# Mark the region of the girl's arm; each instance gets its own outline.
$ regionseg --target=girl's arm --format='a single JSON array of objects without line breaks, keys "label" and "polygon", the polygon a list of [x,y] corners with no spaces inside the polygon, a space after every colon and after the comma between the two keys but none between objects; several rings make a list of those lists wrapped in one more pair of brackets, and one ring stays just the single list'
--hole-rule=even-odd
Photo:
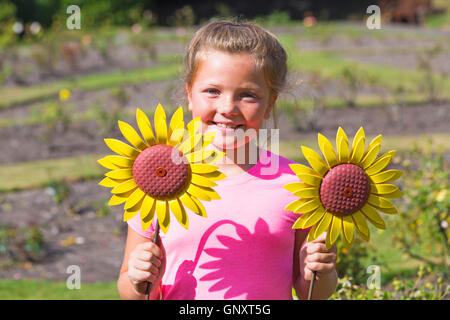
[{"label": "girl's arm", "polygon": [[299,299],[307,300],[313,270],[318,271],[318,275],[315,281],[312,299],[328,299],[336,289],[338,279],[335,267],[336,263],[336,248],[334,245],[328,252],[325,247],[326,232],[310,243],[306,242],[308,231],[300,229],[296,231],[295,237],[293,275],[293,284]]},{"label": "girl's arm", "polygon": [[[148,280],[159,284],[165,269],[165,255],[156,245],[152,243],[150,239],[143,237],[128,226],[128,232],[123,261],[118,280],[118,290],[121,298],[129,300],[142,300],[146,298],[145,293]],[[149,298],[153,300],[160,299],[160,289],[159,285],[152,285],[152,290]],[[131,276],[129,272],[129,266],[130,262],[132,265]],[[158,259],[157,256],[161,257],[161,253],[163,255],[162,259]]]}]

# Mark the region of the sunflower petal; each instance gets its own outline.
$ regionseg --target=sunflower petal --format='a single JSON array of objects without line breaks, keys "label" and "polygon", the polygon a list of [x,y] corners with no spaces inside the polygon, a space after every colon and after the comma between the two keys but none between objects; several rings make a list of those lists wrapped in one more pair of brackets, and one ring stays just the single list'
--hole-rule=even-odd
[{"label": "sunflower petal", "polygon": [[[180,106],[174,113],[172,116],[169,126],[168,135],[170,141],[172,137],[172,133],[177,130],[183,130],[184,128],[183,108]],[[175,141],[177,140],[175,139],[174,139]]]},{"label": "sunflower petal", "polygon": [[136,214],[140,211],[136,210],[134,211],[125,211],[123,217],[123,221],[125,222],[131,219],[136,216]]},{"label": "sunflower petal", "polygon": [[283,188],[293,193],[294,192],[299,191],[301,189],[311,187],[306,184],[301,182],[292,182],[294,183],[289,183],[283,186]]},{"label": "sunflower petal", "polygon": [[[149,228],[153,221],[156,210],[156,201],[157,200],[153,199],[154,200],[150,210],[146,216],[144,217],[142,217],[142,211],[141,214],[141,226],[143,231],[145,231]],[[145,199],[146,199],[145,197],[144,201],[145,203]],[[149,201],[151,200],[146,200]]]},{"label": "sunflower petal", "polygon": [[342,162],[347,162],[349,157],[349,145],[348,138],[344,130],[340,127],[339,126],[336,138],[336,142],[338,157],[339,162],[344,163]]},{"label": "sunflower petal", "polygon": [[316,186],[316,187],[320,185],[323,179],[315,175],[305,174],[300,174],[296,176],[305,183],[312,186]]},{"label": "sunflower petal", "polygon": [[393,158],[395,152],[394,150],[388,152],[371,165],[366,169],[366,174],[370,176],[375,174],[382,170],[390,163]]},{"label": "sunflower petal", "polygon": [[202,215],[202,212],[195,202],[193,201],[193,197],[191,197],[191,195],[186,192],[184,192],[179,198],[180,200],[184,205],[185,206],[193,212],[199,215]]},{"label": "sunflower petal", "polygon": [[[356,133],[353,140],[352,144],[352,148],[351,149],[353,154],[353,150],[355,150],[360,138],[362,138],[364,139],[363,146],[365,143],[365,135],[363,127],[360,127],[358,131]],[[364,150],[364,147],[363,148]]]},{"label": "sunflower petal", "polygon": [[203,162],[207,162],[206,160],[211,157],[213,157],[215,156],[217,152],[213,150],[200,150],[202,151],[197,151],[192,153],[186,154],[185,155],[186,159],[191,163]]},{"label": "sunflower petal", "polygon": [[199,186],[206,187],[213,187],[217,186],[217,183],[201,175],[193,174],[191,176],[191,182]]},{"label": "sunflower petal", "polygon": [[109,162],[119,167],[124,168],[130,168],[133,166],[134,160],[126,157],[115,155],[112,155],[102,158]]},{"label": "sunflower petal", "polygon": [[111,171],[105,173],[105,176],[113,179],[129,179],[133,177],[132,173],[132,169],[119,169]]},{"label": "sunflower petal", "polygon": [[386,229],[386,225],[383,219],[382,218],[374,208],[367,204],[360,210],[369,221],[376,227],[382,229]]},{"label": "sunflower petal", "polygon": [[169,206],[171,210],[171,211],[179,223],[187,230],[189,226],[189,222],[188,217],[184,208],[182,204],[181,205],[178,199],[173,199],[169,201]]},{"label": "sunflower petal", "polygon": [[137,188],[128,198],[124,207],[125,210],[130,209],[136,205],[137,204],[144,198],[145,194],[141,189]]},{"label": "sunflower petal", "polygon": [[318,222],[317,227],[314,233],[314,239],[316,239],[318,237],[328,229],[330,225],[333,216],[334,215],[328,212],[325,212],[325,213],[322,219]]},{"label": "sunflower petal", "polygon": [[201,121],[201,117],[196,117],[198,118],[193,119],[188,123],[186,127],[191,135],[195,135],[198,131],[200,127]]},{"label": "sunflower petal", "polygon": [[109,161],[105,158],[100,158],[102,159],[97,160],[97,164],[98,163],[104,167],[104,168],[112,170],[120,169],[123,167],[118,166],[115,164]]},{"label": "sunflower petal", "polygon": [[378,208],[391,208],[395,206],[388,200],[383,197],[380,197],[376,195],[372,194],[370,194],[368,199],[368,203]]},{"label": "sunflower petal", "polygon": [[372,139],[372,141],[370,142],[368,147],[364,155],[365,156],[369,151],[370,149],[371,151],[372,147],[378,144],[382,145],[381,144],[382,140],[382,136],[381,134]]},{"label": "sunflower petal", "polygon": [[107,177],[105,178],[99,182],[99,185],[105,187],[109,188],[113,188],[118,185],[123,181],[121,180],[115,180]]},{"label": "sunflower petal", "polygon": [[289,164],[289,166],[293,172],[297,175],[302,174],[306,174],[320,176],[320,174],[311,168],[301,164]]},{"label": "sunflower petal", "polygon": [[296,212],[297,208],[299,208],[299,207],[307,202],[308,202],[309,199],[297,199],[287,205],[284,209],[284,210],[294,212]]},{"label": "sunflower petal", "polygon": [[152,146],[156,144],[156,141],[151,124],[148,118],[143,111],[138,108],[137,110],[136,117],[137,123],[140,131],[144,139],[149,146]]},{"label": "sunflower petal", "polygon": [[318,224],[314,224],[312,228],[309,231],[307,239],[307,242],[313,241],[315,239],[314,236],[316,230],[318,226]]},{"label": "sunflower petal", "polygon": [[192,173],[202,174],[207,173],[212,173],[218,170],[219,168],[216,166],[208,164],[192,164],[190,165]]},{"label": "sunflower petal", "polygon": [[211,201],[211,199],[202,187],[197,186],[193,184],[189,184],[188,188],[186,190],[189,194],[195,197],[205,201]]},{"label": "sunflower petal", "polygon": [[218,181],[223,179],[226,178],[226,175],[219,171],[215,171],[210,173],[205,173],[201,175],[213,181]]},{"label": "sunflower petal", "polygon": [[303,188],[293,193],[296,196],[302,198],[310,198],[319,196],[319,193],[318,188],[314,187],[310,188]]},{"label": "sunflower petal", "polygon": [[118,122],[120,131],[127,141],[136,148],[142,151],[148,147],[147,145],[142,139],[132,126],[125,122],[119,120]]},{"label": "sunflower petal", "polygon": [[350,160],[352,163],[357,164],[361,161],[362,158],[364,153],[364,149],[365,137],[360,137],[358,141],[356,143],[354,147],[352,147],[351,153]]},{"label": "sunflower petal", "polygon": [[127,198],[128,197],[122,197],[115,195],[113,195],[110,199],[108,203],[108,205],[112,206],[114,205],[118,205],[123,203],[126,202]]},{"label": "sunflower petal", "polygon": [[199,209],[200,213],[198,214],[203,217],[207,217],[206,212],[206,211],[203,205],[197,198],[193,197],[192,198],[192,199],[195,203]]},{"label": "sunflower petal", "polygon": [[355,228],[354,223],[351,217],[352,216],[343,216],[342,219],[342,227],[344,239],[345,239],[348,245],[350,245],[353,243],[354,235],[354,230]]},{"label": "sunflower petal", "polygon": [[318,136],[318,142],[320,149],[322,152],[329,167],[331,167],[337,164],[337,159],[335,151],[332,145],[328,139],[326,137],[319,133]]},{"label": "sunflower petal", "polygon": [[[151,213],[156,200],[153,197],[146,195],[143,200],[140,211],[140,217],[142,220],[147,218],[146,217]],[[154,218],[152,216],[150,220]]]},{"label": "sunflower petal", "polygon": [[302,146],[302,151],[306,159],[312,168],[316,171],[322,176],[327,172],[329,168],[328,166],[318,153],[308,147]]},{"label": "sunflower petal", "polygon": [[376,174],[369,177],[372,182],[375,183],[388,183],[397,180],[403,173],[402,171],[398,170],[388,170]]},{"label": "sunflower petal", "polygon": [[363,157],[361,161],[360,166],[364,169],[368,168],[373,163],[377,156],[379,152],[381,147],[381,143],[379,143],[371,146],[370,149],[368,149],[366,153]]},{"label": "sunflower petal", "polygon": [[326,241],[326,248],[327,250],[331,248],[331,247],[336,241],[338,237],[341,230],[342,224],[342,219],[336,215],[332,215],[332,221],[331,219],[329,230],[327,234]]},{"label": "sunflower petal", "polygon": [[197,134],[193,136],[189,136],[185,139],[181,143],[178,149],[182,151],[183,154],[191,153],[193,150],[198,151],[202,150],[201,149],[199,143],[202,138],[202,134]]},{"label": "sunflower petal", "polygon": [[135,158],[139,155],[140,151],[119,140],[115,139],[104,139],[105,142],[110,149],[114,152],[120,155],[130,158],[134,159]]},{"label": "sunflower petal", "polygon": [[166,234],[168,230],[170,223],[170,212],[168,204],[166,200],[156,200],[156,213],[159,225],[164,234]]},{"label": "sunflower petal", "polygon": [[371,192],[372,194],[383,195],[390,194],[396,191],[399,191],[399,188],[397,186],[390,184],[371,184]]},{"label": "sunflower petal", "polygon": [[297,213],[306,213],[313,210],[317,209],[321,204],[319,199],[318,198],[314,198],[311,200],[308,199],[308,201],[299,207],[293,212]]},{"label": "sunflower petal", "polygon": [[133,190],[138,187],[134,180],[135,179],[131,179],[127,180],[114,187],[111,191],[111,193],[116,194],[118,194],[126,192]]},{"label": "sunflower petal", "polygon": [[305,229],[310,227],[317,223],[323,216],[325,212],[325,208],[323,206],[319,206],[316,210],[303,215],[296,221],[293,228],[298,229],[296,228],[300,228]]},{"label": "sunflower petal", "polygon": [[365,218],[363,214],[359,211],[357,211],[351,215],[351,217],[355,225],[357,231],[360,236],[363,240],[368,241],[370,240],[370,231]]}]

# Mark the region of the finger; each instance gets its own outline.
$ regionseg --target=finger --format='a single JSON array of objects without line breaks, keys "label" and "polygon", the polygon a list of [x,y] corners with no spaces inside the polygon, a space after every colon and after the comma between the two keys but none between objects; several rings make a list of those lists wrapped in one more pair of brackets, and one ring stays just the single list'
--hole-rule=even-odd
[{"label": "finger", "polygon": [[306,248],[306,252],[308,256],[309,255],[317,252],[322,253],[323,253],[327,252],[325,243],[309,243]]},{"label": "finger", "polygon": [[332,263],[326,263],[312,262],[308,262],[310,263],[306,263],[305,267],[310,270],[318,272],[319,274],[322,273],[322,274],[331,272],[335,267],[336,266]]},{"label": "finger", "polygon": [[310,242],[314,243],[325,243],[327,234],[327,232],[323,232],[320,236]]},{"label": "finger", "polygon": [[317,252],[312,254],[311,254],[306,257],[306,262],[310,262],[329,263],[335,263],[337,258],[337,255],[333,253],[321,253]]}]

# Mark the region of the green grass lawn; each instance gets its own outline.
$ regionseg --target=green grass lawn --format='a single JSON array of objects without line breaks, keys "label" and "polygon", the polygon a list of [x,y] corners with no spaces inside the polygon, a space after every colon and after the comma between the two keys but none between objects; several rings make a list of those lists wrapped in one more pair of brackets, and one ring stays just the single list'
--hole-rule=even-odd
[{"label": "green grass lawn", "polygon": [[58,282],[38,280],[34,280],[22,279],[18,280],[8,279],[0,279],[0,300],[115,300],[120,299],[117,288],[117,281],[92,283],[81,283],[80,289],[68,289],[65,282]]},{"label": "green grass lawn", "polygon": [[[100,179],[106,171],[96,161],[105,155],[96,154],[98,155],[88,155],[38,161],[19,163],[4,165],[0,167],[0,193],[43,187],[52,182],[71,182],[85,180]],[[394,149],[400,154],[411,151],[415,144],[419,146],[425,146],[431,138],[434,141],[433,148],[443,147],[444,151],[450,151],[450,134],[440,134],[405,136],[391,136],[383,137],[382,148],[381,153]],[[300,140],[291,141],[280,141],[279,150],[280,155],[298,162],[306,163],[301,150],[302,145],[312,148],[318,151],[317,140]],[[373,137],[366,137],[369,141]],[[332,137],[329,137],[332,142]]]}]

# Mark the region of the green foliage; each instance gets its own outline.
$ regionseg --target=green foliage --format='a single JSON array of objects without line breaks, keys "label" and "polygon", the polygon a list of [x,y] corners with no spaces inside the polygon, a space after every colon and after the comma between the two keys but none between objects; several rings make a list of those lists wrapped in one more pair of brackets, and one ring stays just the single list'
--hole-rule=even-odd
[{"label": "green foliage", "polygon": [[65,199],[67,199],[70,194],[70,189],[67,183],[63,181],[58,181],[53,179],[48,183],[47,192],[50,196],[51,195],[55,203],[59,205],[63,203]]},{"label": "green foliage", "polygon": [[266,26],[284,25],[288,25],[293,23],[292,22],[289,12],[285,11],[282,11],[276,10],[274,11],[268,15],[255,18],[254,21],[258,24]]},{"label": "green foliage", "polygon": [[337,289],[330,298],[332,300],[440,300],[446,297],[450,290],[450,286],[444,283],[443,277],[440,273],[436,276],[431,268],[426,268],[421,267],[417,272],[417,276],[413,279],[399,279],[395,278],[387,287],[367,289],[364,285],[353,284],[353,277],[343,277],[339,279]]},{"label": "green foliage", "polygon": [[[448,163],[444,159],[442,151],[431,152],[432,143],[430,140],[428,146],[421,149],[417,147],[411,153],[408,158],[417,159],[418,164],[412,164],[408,159],[401,162],[405,166],[404,187],[404,201],[402,211],[393,222],[392,228],[394,245],[412,258],[434,265],[448,266],[448,262],[450,239],[450,192]],[[430,259],[431,255],[437,259]]]},{"label": "green foliage", "polygon": [[15,21],[16,8],[14,4],[7,0],[0,0],[0,8],[1,6],[0,15],[0,48],[5,47],[15,42],[17,37],[13,30],[13,25]]},{"label": "green foliage", "polygon": [[[337,239],[336,245],[338,249],[338,256],[336,268],[339,277],[345,277],[354,279],[356,284],[365,284],[368,277],[366,261],[369,256],[367,252],[376,250],[374,246],[370,243],[365,242],[359,239],[360,238],[355,239],[353,246],[349,249],[344,246],[344,242],[342,239],[342,235]],[[375,260],[371,260],[376,264],[379,263]]]},{"label": "green foliage", "polygon": [[175,10],[174,14],[168,18],[168,21],[169,25],[177,27],[183,27],[192,26],[195,24],[196,18],[195,13],[193,9],[190,5],[186,5],[176,10]]},{"label": "green foliage", "polygon": [[4,225],[0,226],[0,252],[2,255],[2,259],[0,259],[0,268],[5,267],[12,266],[19,263],[40,261],[45,255],[44,250],[43,250],[45,241],[44,236],[37,224],[31,223],[28,227],[21,228]]}]

